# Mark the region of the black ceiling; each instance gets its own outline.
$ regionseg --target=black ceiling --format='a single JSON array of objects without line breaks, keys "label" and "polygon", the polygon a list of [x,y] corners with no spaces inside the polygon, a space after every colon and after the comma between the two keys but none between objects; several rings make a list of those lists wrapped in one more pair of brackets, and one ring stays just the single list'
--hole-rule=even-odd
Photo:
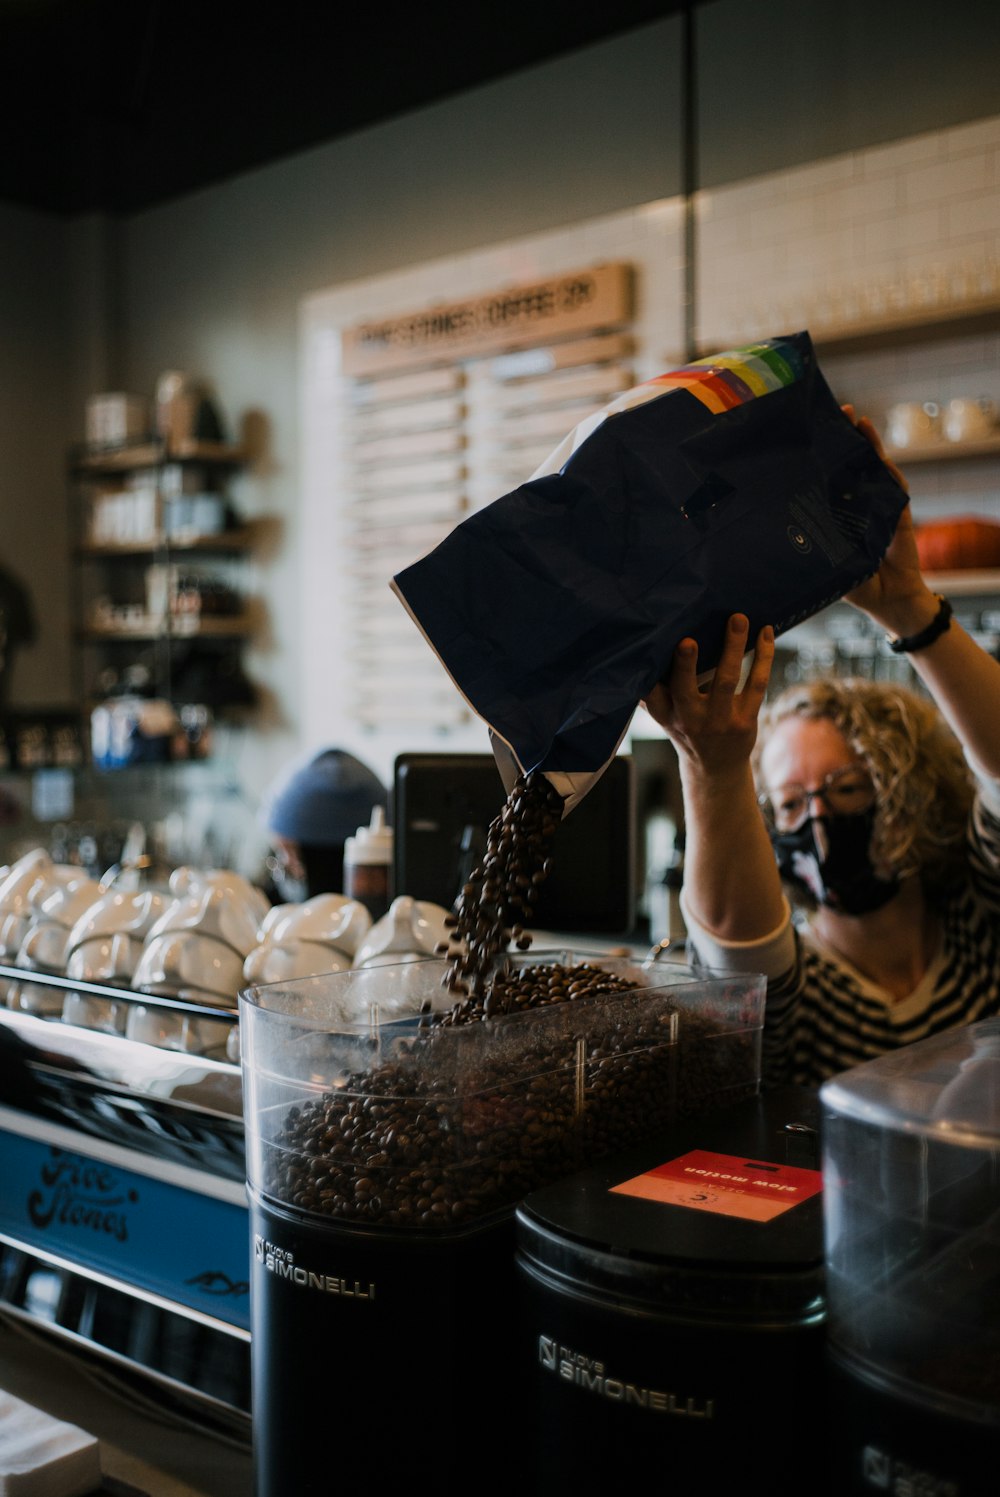
[{"label": "black ceiling", "polygon": [[0,199],[55,213],[134,212],[687,8],[684,0],[616,0],[608,7],[550,0],[394,5],[333,0],[274,0],[271,6],[192,0],[0,0]]}]

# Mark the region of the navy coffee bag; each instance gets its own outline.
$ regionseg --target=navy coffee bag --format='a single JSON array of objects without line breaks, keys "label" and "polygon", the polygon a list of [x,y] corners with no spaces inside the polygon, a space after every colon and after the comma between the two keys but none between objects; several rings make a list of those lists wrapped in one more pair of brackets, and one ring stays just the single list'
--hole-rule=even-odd
[{"label": "navy coffee bag", "polygon": [[626,392],[575,428],[528,481],[462,522],[430,554],[398,573],[391,584],[470,706],[487,723],[505,785],[535,768],[547,773],[571,810],[616,753],[639,702],[666,673],[680,638],[695,637],[703,670],[717,665],[728,617],[738,610],[750,619],[750,639],[768,622],[778,634],[830,604],[878,569],[908,496],[835,399],[819,369],[809,334],[801,331],[694,362]]}]

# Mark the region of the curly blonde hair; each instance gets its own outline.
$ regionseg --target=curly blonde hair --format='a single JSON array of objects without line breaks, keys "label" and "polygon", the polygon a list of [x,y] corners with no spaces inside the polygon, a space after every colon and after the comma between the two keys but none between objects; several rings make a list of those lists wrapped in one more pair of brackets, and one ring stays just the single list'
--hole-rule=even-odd
[{"label": "curly blonde hair", "polygon": [[759,779],[761,753],[772,729],[791,716],[832,721],[867,767],[876,788],[876,810],[871,857],[883,873],[904,877],[919,873],[928,897],[937,902],[949,891],[965,862],[966,829],[975,783],[957,738],[932,702],[914,690],[892,683],[859,678],[834,677],[812,680],[785,689],[761,712],[761,729],[754,752],[754,774]]}]

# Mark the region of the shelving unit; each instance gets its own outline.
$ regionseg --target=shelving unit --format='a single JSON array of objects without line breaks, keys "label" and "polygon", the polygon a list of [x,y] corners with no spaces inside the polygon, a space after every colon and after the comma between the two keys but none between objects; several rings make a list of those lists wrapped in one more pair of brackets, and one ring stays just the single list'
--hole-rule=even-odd
[{"label": "shelving unit", "polygon": [[[1000,300],[994,290],[987,294],[957,302],[942,300],[938,302],[928,301],[924,306],[903,308],[880,315],[837,322],[806,317],[799,309],[792,313],[786,325],[808,326],[815,347],[822,358],[879,351],[965,335],[1000,331]],[[699,347],[696,357],[709,357],[723,347],[740,347],[754,340],[750,334],[742,333],[728,340],[715,338]],[[887,288],[886,301],[891,301],[891,288]]]},{"label": "shelving unit", "polygon": [[141,666],[148,677],[150,693],[179,706],[201,700],[178,668],[198,656],[200,679],[241,680],[244,699],[247,695],[239,657],[243,646],[261,626],[260,611],[246,595],[247,562],[260,542],[260,524],[237,522],[226,492],[227,479],[247,461],[242,449],[229,443],[190,439],[170,444],[154,439],[111,450],[77,450],[70,454],[69,473],[73,494],[74,645],[77,668],[77,695],[84,716],[121,683],[130,668]]}]

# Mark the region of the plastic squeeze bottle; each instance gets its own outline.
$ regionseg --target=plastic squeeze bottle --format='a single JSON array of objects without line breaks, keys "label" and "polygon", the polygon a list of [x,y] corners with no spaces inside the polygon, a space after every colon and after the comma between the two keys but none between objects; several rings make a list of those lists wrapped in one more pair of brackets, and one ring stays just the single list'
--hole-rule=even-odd
[{"label": "plastic squeeze bottle", "polygon": [[389,909],[393,840],[392,829],[385,824],[384,809],[376,805],[372,811],[370,826],[359,827],[355,835],[346,838],[344,850],[344,893],[364,904],[374,920],[381,918]]}]

